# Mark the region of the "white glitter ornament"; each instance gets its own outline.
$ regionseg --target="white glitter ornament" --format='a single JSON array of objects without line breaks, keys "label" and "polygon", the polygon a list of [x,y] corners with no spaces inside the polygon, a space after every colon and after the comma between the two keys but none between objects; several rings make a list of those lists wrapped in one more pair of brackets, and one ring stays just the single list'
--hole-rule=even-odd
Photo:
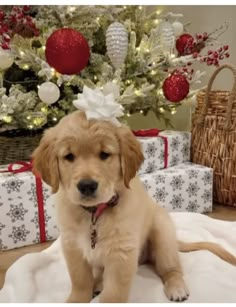
[{"label": "white glitter ornament", "polygon": [[170,22],[165,20],[165,21],[162,22],[159,29],[160,33],[160,42],[162,46],[164,52],[168,52],[173,53],[174,48],[175,44],[175,37],[174,30]]},{"label": "white glitter ornament", "polygon": [[174,32],[175,36],[180,36],[183,32],[184,27],[182,23],[178,21],[176,21],[172,23],[172,25]]},{"label": "white glitter ornament", "polygon": [[49,105],[53,104],[54,103],[59,99],[60,95],[60,91],[57,85],[51,82],[45,82],[41,84],[38,90],[38,95],[41,100]]},{"label": "white glitter ornament", "polygon": [[119,69],[124,63],[127,54],[128,46],[128,34],[125,28],[122,24],[118,22],[113,22],[108,28],[106,32],[106,42],[107,52],[113,66],[117,69]]}]

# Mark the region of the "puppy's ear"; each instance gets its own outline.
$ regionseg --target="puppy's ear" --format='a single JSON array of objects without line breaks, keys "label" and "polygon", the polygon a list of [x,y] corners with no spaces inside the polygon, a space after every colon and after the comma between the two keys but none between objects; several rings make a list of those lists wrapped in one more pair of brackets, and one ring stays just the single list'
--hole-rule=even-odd
[{"label": "puppy's ear", "polygon": [[57,157],[54,148],[56,137],[54,129],[56,128],[52,128],[48,130],[47,130],[43,137],[42,138],[39,145],[35,150],[32,155],[33,163],[33,172],[39,173],[44,181],[49,185],[52,187],[52,193],[56,193],[59,187],[59,175]]},{"label": "puppy's ear", "polygon": [[135,177],[136,173],[139,169],[144,159],[142,148],[140,143],[133,134],[128,127],[119,127],[117,131],[118,131],[118,136],[120,144],[121,158],[121,168],[124,181],[126,187],[129,188],[129,183],[132,178]]}]

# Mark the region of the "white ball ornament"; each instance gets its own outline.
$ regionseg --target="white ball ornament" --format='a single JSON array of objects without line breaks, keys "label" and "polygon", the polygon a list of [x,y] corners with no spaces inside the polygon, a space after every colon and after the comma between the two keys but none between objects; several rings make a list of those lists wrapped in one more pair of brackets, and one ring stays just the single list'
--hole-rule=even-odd
[{"label": "white ball ornament", "polygon": [[38,90],[38,95],[41,100],[49,105],[53,104],[54,103],[59,99],[60,95],[60,91],[57,85],[51,82],[43,82],[45,83],[41,84]]},{"label": "white ball ornament", "polygon": [[12,66],[13,62],[14,62],[14,58],[10,50],[5,50],[1,48],[0,49],[0,70],[4,70]]},{"label": "white ball ornament", "polygon": [[128,48],[128,35],[127,31],[123,25],[124,24],[122,24],[118,22],[113,22],[108,28],[106,32],[106,42],[107,52],[112,64],[115,68],[115,69],[119,69],[124,63],[127,54]]},{"label": "white ball ornament", "polygon": [[178,21],[176,21],[172,23],[172,25],[174,32],[175,36],[179,36],[183,33],[184,27],[182,23]]}]

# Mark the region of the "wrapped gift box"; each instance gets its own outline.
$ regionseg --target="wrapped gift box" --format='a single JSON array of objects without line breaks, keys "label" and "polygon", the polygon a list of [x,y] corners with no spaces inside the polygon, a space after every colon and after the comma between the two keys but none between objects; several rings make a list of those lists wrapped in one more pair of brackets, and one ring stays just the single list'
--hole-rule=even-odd
[{"label": "wrapped gift box", "polygon": [[57,238],[59,233],[56,224],[55,220],[53,196],[50,192],[52,190],[49,186],[42,182],[42,195],[43,203],[40,208],[38,201],[38,193],[41,191],[36,189],[36,178],[31,171],[22,172],[15,174],[7,172],[2,174],[1,170],[8,168],[1,165],[0,174],[0,250],[5,250],[28,245]]},{"label": "wrapped gift box", "polygon": [[140,178],[144,184],[148,192],[154,199],[158,203],[169,211],[180,211],[178,212],[186,211],[202,213],[211,212],[212,210],[212,200],[213,178],[213,169],[188,162],[186,162],[170,168],[157,171],[153,173],[140,175]]},{"label": "wrapped gift box", "polygon": [[139,171],[139,174],[144,174],[154,172],[154,171],[172,166],[188,161],[190,161],[190,153],[191,133],[189,132],[163,131],[156,136],[152,137],[138,137],[138,140],[141,142],[145,159]]}]

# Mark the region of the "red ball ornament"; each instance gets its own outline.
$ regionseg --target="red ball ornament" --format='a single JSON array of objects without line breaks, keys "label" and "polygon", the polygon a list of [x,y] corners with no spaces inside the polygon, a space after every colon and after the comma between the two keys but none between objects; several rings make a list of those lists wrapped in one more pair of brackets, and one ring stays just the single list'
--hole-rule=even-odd
[{"label": "red ball ornament", "polygon": [[182,74],[178,73],[174,73],[171,75],[164,81],[162,89],[163,89],[164,97],[165,95],[166,99],[172,102],[179,102],[184,99],[188,95],[189,91],[189,84],[185,77]]},{"label": "red ball ornament", "polygon": [[45,53],[48,64],[61,74],[65,74],[69,75],[78,73],[86,67],[89,59],[90,54],[88,42],[81,33],[73,29],[67,28],[63,28],[55,31],[51,34],[47,40]]},{"label": "red ball ornament", "polygon": [[188,55],[192,54],[193,50],[193,46],[194,38],[189,34],[182,34],[176,41],[176,48],[180,56],[187,55]]}]

